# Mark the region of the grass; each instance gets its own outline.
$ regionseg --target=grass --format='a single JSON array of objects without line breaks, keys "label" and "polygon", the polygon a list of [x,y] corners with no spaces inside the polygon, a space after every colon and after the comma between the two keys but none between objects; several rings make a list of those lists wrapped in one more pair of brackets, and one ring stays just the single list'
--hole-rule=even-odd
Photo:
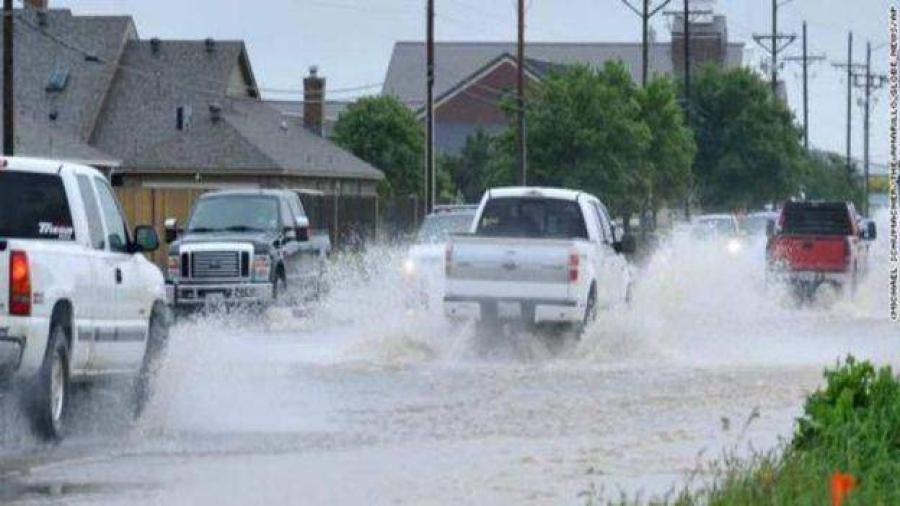
[{"label": "grass", "polygon": [[870,363],[849,357],[843,362],[825,372],[826,385],[809,395],[791,441],[778,450],[758,454],[746,459],[726,456],[710,464],[701,472],[709,477],[706,485],[696,490],[685,489],[672,498],[646,501],[622,499],[610,502],[591,498],[589,504],[629,505],[634,504],[685,506],[703,505],[718,506],[803,505],[823,505],[831,503],[831,479],[834,473],[850,473],[857,483],[844,502],[845,506],[863,505],[871,506],[900,504],[900,383],[889,366],[877,369]]}]

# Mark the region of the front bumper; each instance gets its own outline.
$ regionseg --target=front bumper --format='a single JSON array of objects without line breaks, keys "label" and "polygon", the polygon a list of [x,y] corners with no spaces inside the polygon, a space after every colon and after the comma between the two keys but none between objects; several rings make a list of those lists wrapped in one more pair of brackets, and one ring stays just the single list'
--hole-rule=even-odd
[{"label": "front bumper", "polygon": [[42,363],[49,333],[49,319],[40,317],[0,317],[0,379],[8,379],[16,374],[28,375],[36,373]]},{"label": "front bumper", "polygon": [[474,297],[460,297],[446,296],[444,300],[444,310],[445,316],[452,319],[471,320],[479,320],[484,317],[483,312],[486,307],[496,307],[496,316],[502,320],[519,320],[532,319],[530,308],[533,308],[533,323],[578,322],[583,321],[585,310],[584,306],[573,300],[561,299],[494,298]]},{"label": "front bumper", "polygon": [[212,304],[225,303],[246,303],[270,301],[273,297],[273,283],[240,283],[226,284],[218,283],[216,284],[166,284],[166,290],[167,298],[169,305],[177,307],[194,307]]}]

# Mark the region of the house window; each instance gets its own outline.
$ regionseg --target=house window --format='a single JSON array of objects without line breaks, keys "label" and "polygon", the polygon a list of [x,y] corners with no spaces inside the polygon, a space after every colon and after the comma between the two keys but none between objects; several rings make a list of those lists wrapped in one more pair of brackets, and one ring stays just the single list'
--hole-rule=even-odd
[{"label": "house window", "polygon": [[61,92],[66,88],[69,78],[69,70],[62,68],[56,68],[50,75],[45,89],[47,93],[56,92]]}]

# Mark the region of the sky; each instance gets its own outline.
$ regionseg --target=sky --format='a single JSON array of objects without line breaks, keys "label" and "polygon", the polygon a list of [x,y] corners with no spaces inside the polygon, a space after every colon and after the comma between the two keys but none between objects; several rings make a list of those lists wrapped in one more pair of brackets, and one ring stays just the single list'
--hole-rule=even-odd
[{"label": "sky", "polygon": [[[244,39],[257,80],[267,97],[299,99],[304,75],[312,64],[328,79],[328,90],[357,90],[330,92],[329,98],[340,99],[380,91],[394,43],[401,40],[423,40],[426,0],[49,0],[51,7],[68,7],[76,14],[128,14],[134,17],[141,38],[215,39]],[[779,0],[779,31],[800,33],[803,20],[808,22],[810,54],[824,54],[828,60],[810,67],[810,137],[813,147],[844,153],[846,149],[846,76],[831,64],[847,61],[847,31],[854,31],[854,61],[864,64],[866,40],[881,48],[873,51],[873,70],[883,74],[888,67],[887,17],[890,0]],[[531,41],[640,41],[640,19],[619,0],[527,0],[526,38]],[[438,40],[515,40],[516,31],[515,0],[436,0],[436,36]],[[752,34],[771,30],[771,3],[767,0],[717,0],[714,8],[728,17],[729,39],[746,43],[745,63],[759,70],[766,53],[753,43]],[[889,148],[887,137],[887,88],[876,93],[872,116],[871,158],[876,162],[887,162]],[[786,79],[789,104],[801,119],[802,93],[801,66],[790,63],[781,71]],[[863,113],[855,101],[862,98],[862,90],[854,90],[852,154],[862,159]],[[669,39],[667,19],[661,13],[653,23],[660,41]],[[800,55],[799,39],[783,55]],[[672,8],[682,5],[680,0],[673,1]],[[664,0],[651,0],[653,6]]]}]

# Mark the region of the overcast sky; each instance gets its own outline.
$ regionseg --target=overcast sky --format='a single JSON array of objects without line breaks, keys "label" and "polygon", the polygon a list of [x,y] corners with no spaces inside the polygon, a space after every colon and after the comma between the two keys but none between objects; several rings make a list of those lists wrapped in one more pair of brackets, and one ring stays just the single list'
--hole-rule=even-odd
[{"label": "overcast sky", "polygon": [[[257,80],[262,88],[298,90],[287,98],[297,98],[308,66],[318,65],[331,90],[368,85],[380,85],[384,77],[394,41],[423,39],[425,0],[49,0],[52,7],[69,7],[77,14],[132,14],[141,37],[245,39]],[[846,80],[830,63],[847,59],[847,30],[854,30],[854,59],[864,63],[866,40],[879,47],[887,40],[888,0],[780,0],[779,30],[800,33],[802,20],[809,21],[810,52],[827,55],[828,61],[814,66],[811,75],[811,141],[816,147],[845,152]],[[639,41],[640,20],[618,0],[528,0],[527,39],[534,41]],[[436,0],[438,40],[515,40],[515,0]],[[716,8],[727,15],[730,39],[747,43],[745,60],[758,69],[764,54],[752,41],[752,33],[771,30],[771,2],[767,0],[718,0]],[[872,161],[887,161],[887,90],[880,91],[872,118]],[[801,116],[802,92],[800,66],[791,64],[785,68],[790,106]],[[854,155],[862,157],[862,110],[854,103]],[[880,72],[887,70],[887,50],[883,47],[873,53],[873,67]],[[655,22],[659,40],[666,40],[670,31],[662,14]],[[784,54],[800,54],[799,40]],[[331,94],[330,98],[348,98],[353,95]]]}]

